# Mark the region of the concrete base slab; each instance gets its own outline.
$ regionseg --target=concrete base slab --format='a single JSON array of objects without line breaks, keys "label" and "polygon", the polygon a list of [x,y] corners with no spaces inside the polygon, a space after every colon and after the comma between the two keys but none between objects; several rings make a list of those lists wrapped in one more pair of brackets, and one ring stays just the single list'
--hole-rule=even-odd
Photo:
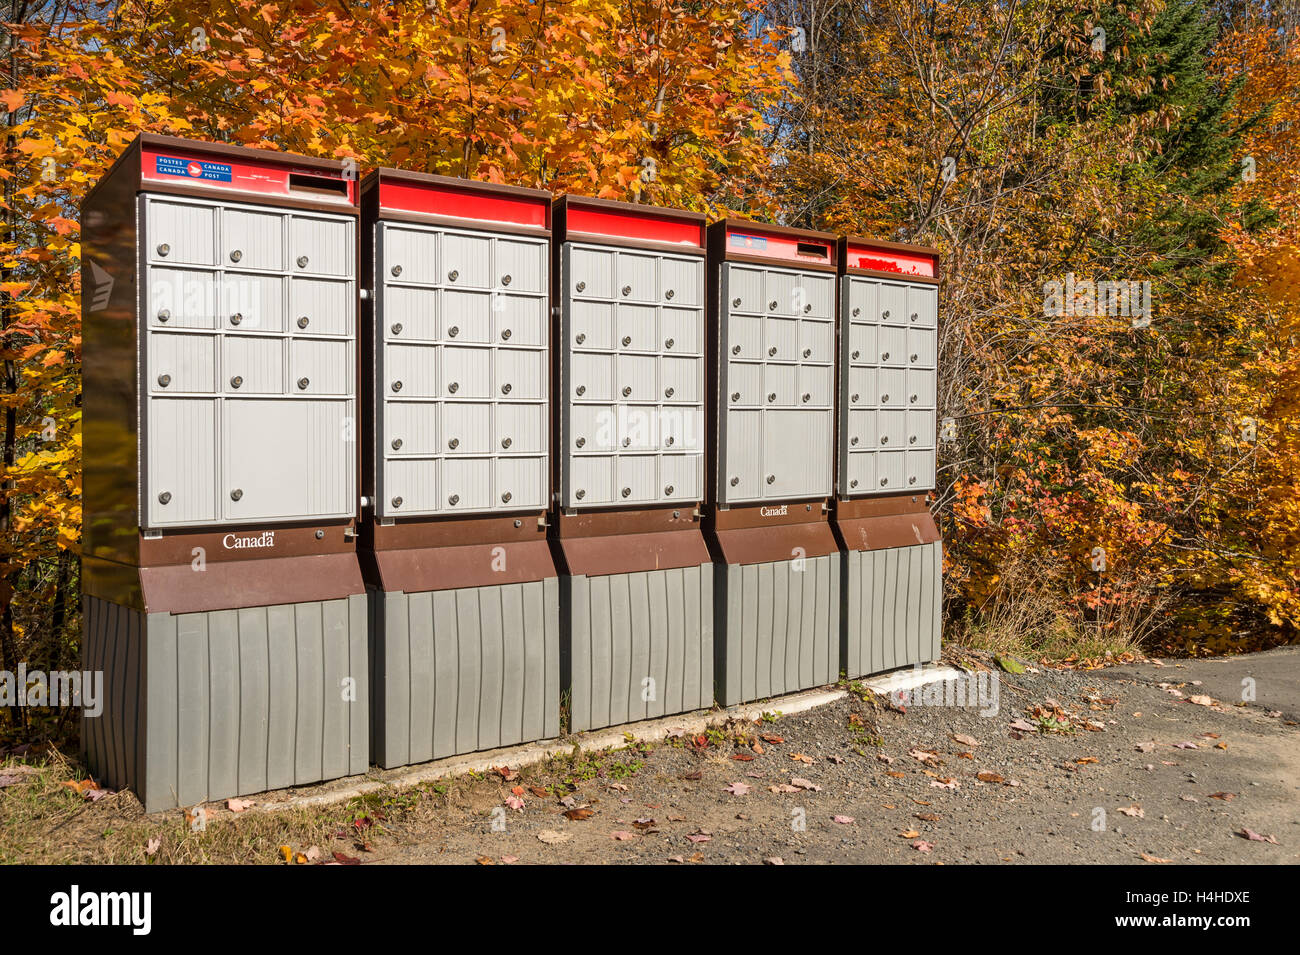
[{"label": "concrete base slab", "polygon": [[929,663],[901,669],[860,680],[861,684],[881,696],[888,696],[897,692],[910,690],[936,682],[956,680],[964,676],[962,672],[949,665]]}]

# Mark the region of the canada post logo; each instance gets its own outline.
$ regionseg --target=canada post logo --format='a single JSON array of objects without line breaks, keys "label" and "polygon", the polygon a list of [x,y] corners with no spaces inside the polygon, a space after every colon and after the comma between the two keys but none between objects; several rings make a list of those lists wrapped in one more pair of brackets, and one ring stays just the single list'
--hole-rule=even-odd
[{"label": "canada post logo", "polygon": [[232,167],[228,164],[185,159],[160,155],[156,157],[156,170],[159,174],[201,180],[219,182],[232,182]]},{"label": "canada post logo", "polygon": [[729,237],[731,246],[746,249],[765,250],[767,245],[767,241],[766,237],[736,233],[731,233]]}]

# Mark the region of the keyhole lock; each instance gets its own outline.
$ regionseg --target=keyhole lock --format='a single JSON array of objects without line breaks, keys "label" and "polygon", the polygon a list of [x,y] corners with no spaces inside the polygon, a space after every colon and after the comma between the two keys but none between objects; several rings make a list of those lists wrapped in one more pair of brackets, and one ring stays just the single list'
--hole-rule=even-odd
[{"label": "keyhole lock", "polygon": [[509,394],[512,389],[512,385],[509,383],[504,383],[501,387],[501,392],[504,394]]},{"label": "keyhole lock", "polygon": [[504,286],[510,286],[513,277],[509,274],[504,274],[501,279],[501,284]]},{"label": "keyhole lock", "polygon": [[632,392],[632,388],[629,386],[624,386],[622,390],[622,396],[626,397],[630,396]]},{"label": "keyhole lock", "polygon": [[741,396],[739,392],[733,392],[731,395],[731,400],[734,402],[738,402]]},{"label": "keyhole lock", "polygon": [[666,398],[670,398],[675,394],[675,389],[671,387],[666,388],[664,393]]},{"label": "keyhole lock", "polygon": [[859,439],[857,436],[853,436],[850,441],[851,445],[855,446],[859,444]]},{"label": "keyhole lock", "polygon": [[671,496],[674,492],[674,486],[670,484],[665,486],[664,489],[665,496]]},{"label": "keyhole lock", "polygon": [[740,480],[738,476],[731,477],[729,482],[732,487],[738,486]]},{"label": "keyhole lock", "polygon": [[851,395],[851,401],[856,404],[859,400],[859,394],[855,393]]},{"label": "keyhole lock", "polygon": [[582,345],[585,341],[586,337],[584,333],[578,333],[575,338],[575,340],[578,345]]},{"label": "keyhole lock", "polygon": [[777,396],[774,392],[767,395],[769,403],[775,402]]},{"label": "keyhole lock", "polygon": [[157,379],[159,386],[164,387],[164,388],[169,386],[172,379],[170,374],[160,374]]},{"label": "keyhole lock", "polygon": [[447,277],[450,282],[454,282],[457,281],[459,275],[458,270],[453,269],[448,272]]},{"label": "keyhole lock", "polygon": [[857,307],[852,310],[852,316],[856,317],[860,315],[861,309]]},{"label": "keyhole lock", "polygon": [[624,336],[622,339],[622,346],[627,347],[631,345],[632,340],[630,336]]},{"label": "keyhole lock", "polygon": [[740,307],[742,299],[736,296],[732,301],[732,307]]},{"label": "keyhole lock", "polygon": [[916,476],[909,476],[908,481],[909,484],[915,484],[916,480]]},{"label": "keyhole lock", "polygon": [[584,385],[579,385],[576,389],[576,394],[579,396],[584,396],[586,389]]},{"label": "keyhole lock", "polygon": [[888,483],[888,477],[880,477],[880,485],[885,487]]},{"label": "keyhole lock", "polygon": [[802,353],[804,358],[809,358],[812,353],[811,349],[805,348]]},{"label": "keyhole lock", "polygon": [[859,485],[857,484],[859,483],[857,479],[852,479],[850,483],[851,487],[855,488]]},{"label": "keyhole lock", "polygon": [[670,350],[674,347],[674,338],[669,338],[665,340],[665,349]]},{"label": "keyhole lock", "polygon": [[918,361],[918,354],[914,353],[910,355],[910,360],[913,364]]},{"label": "keyhole lock", "polygon": [[165,257],[169,255],[170,251],[170,246],[166,243],[162,243],[157,246],[157,252],[159,256]]},{"label": "keyhole lock", "polygon": [[511,493],[507,491],[501,494],[501,499],[503,503],[509,503],[512,497]]},{"label": "keyhole lock", "polygon": [[402,332],[403,328],[402,323],[394,323],[389,327],[393,335],[398,335]]},{"label": "keyhole lock", "polygon": [[448,330],[449,337],[454,338],[458,336],[459,330],[458,326],[451,326]]},{"label": "keyhole lock", "polygon": [[741,346],[737,344],[732,346],[732,351],[733,355],[738,355],[741,351]]},{"label": "keyhole lock", "polygon": [[917,439],[918,438],[914,435],[910,436],[909,437],[909,443],[911,444],[915,444]]},{"label": "keyhole lock", "polygon": [[448,440],[448,445],[451,450],[457,449],[459,445],[459,439],[454,437]]},{"label": "keyhole lock", "polygon": [[511,447],[512,443],[512,438],[506,437],[501,440],[501,445],[503,449],[507,449]]},{"label": "keyhole lock", "polygon": [[511,329],[507,328],[502,330],[501,335],[502,340],[509,340],[512,335]]},{"label": "keyhole lock", "polygon": [[575,442],[576,446],[580,448],[584,447],[586,442],[584,437],[578,437]]},{"label": "keyhole lock", "polygon": [[887,393],[881,395],[881,399],[882,403],[886,403],[889,401],[890,395]]},{"label": "keyhole lock", "polygon": [[665,294],[666,299],[670,300],[674,298],[675,293],[673,289],[668,289]]},{"label": "keyhole lock", "polygon": [[880,438],[880,443],[883,445],[888,444],[889,440],[888,435],[882,435]]},{"label": "keyhole lock", "polygon": [[889,319],[891,312],[887,309],[882,312],[882,319]]},{"label": "keyhole lock", "polygon": [[769,304],[769,310],[775,311],[779,303],[775,300],[772,300]]},{"label": "keyhole lock", "polygon": [[242,323],[243,317],[241,313],[236,313],[231,315],[229,320],[231,324],[237,326]]},{"label": "keyhole lock", "polygon": [[775,479],[775,474],[770,474],[766,476],[766,483],[770,485],[774,483]]},{"label": "keyhole lock", "polygon": [[918,397],[916,394],[912,394],[909,398],[909,402],[911,403],[915,403],[916,402]]},{"label": "keyhole lock", "polygon": [[624,447],[629,447],[631,442],[630,441],[630,437],[624,437],[622,443]]},{"label": "keyhole lock", "polygon": [[802,402],[806,403],[810,401],[810,397],[811,397],[810,393],[804,393],[801,397]]},{"label": "keyhole lock", "polygon": [[403,270],[402,266],[399,264],[395,264],[390,268],[390,273],[393,277],[397,277],[401,275]]},{"label": "keyhole lock", "polygon": [[575,492],[575,498],[579,500],[583,499],[585,496],[585,489],[577,489]]},{"label": "keyhole lock", "polygon": [[235,488],[230,493],[230,497],[232,501],[239,501],[243,495],[243,491],[239,488]]},{"label": "keyhole lock", "polygon": [[448,497],[448,502],[450,506],[454,506],[458,504],[460,499],[458,494],[453,494]]},{"label": "keyhole lock", "polygon": [[391,442],[391,446],[394,451],[400,450],[403,445],[403,440],[399,438],[394,438]]},{"label": "keyhole lock", "polygon": [[621,496],[625,498],[629,497],[631,493],[630,487],[625,487],[621,489]]},{"label": "keyhole lock", "polygon": [[306,390],[309,385],[309,377],[303,377],[297,380],[297,385],[300,390]]},{"label": "keyhole lock", "polygon": [[858,360],[861,351],[855,350],[851,354],[852,360]]},{"label": "keyhole lock", "polygon": [[316,540],[321,540],[325,537],[325,532],[321,529],[316,530],[314,535]]},{"label": "keyhole lock", "polygon": [[458,382],[451,382],[448,386],[448,390],[450,394],[454,394],[458,391],[459,387]]},{"label": "keyhole lock", "polygon": [[240,388],[243,383],[243,379],[242,376],[233,376],[230,380],[230,385],[236,389]]},{"label": "keyhole lock", "polygon": [[806,303],[803,310],[805,313],[809,313],[811,311],[812,307],[811,303]]},{"label": "keyhole lock", "polygon": [[401,392],[403,383],[399,379],[391,383],[391,388],[393,392]]},{"label": "keyhole lock", "polygon": [[777,355],[778,350],[774,345],[768,348],[768,353],[771,358]]},{"label": "keyhole lock", "polygon": [[668,446],[672,446],[675,442],[675,438],[673,436],[669,436],[664,440]]},{"label": "keyhole lock", "polygon": [[886,351],[881,354],[882,361],[888,361],[891,353]]},{"label": "keyhole lock", "polygon": [[578,281],[575,287],[577,292],[581,292],[585,291],[586,285],[585,281]]},{"label": "keyhole lock", "polygon": [[308,256],[302,255],[297,258],[296,262],[299,268],[303,269],[307,268],[309,261]]},{"label": "keyhole lock", "polygon": [[239,262],[242,258],[242,251],[238,249],[234,249],[229,253],[229,257],[232,262]]},{"label": "keyhole lock", "polygon": [[163,491],[158,496],[158,501],[164,505],[168,504],[172,498],[171,492],[167,491]]},{"label": "keyhole lock", "polygon": [[167,322],[170,318],[171,314],[169,310],[164,308],[159,310],[157,314],[157,319],[161,322]]},{"label": "keyhole lock", "polygon": [[629,296],[632,290],[631,285],[624,285],[621,290],[621,294],[625,297]]},{"label": "keyhole lock", "polygon": [[310,319],[306,316],[302,316],[297,319],[297,326],[301,329],[306,329],[310,323]]},{"label": "keyhole lock", "polygon": [[910,320],[914,322],[918,320],[919,316],[916,312],[910,314]]},{"label": "keyhole lock", "polygon": [[399,496],[396,496],[391,499],[391,503],[392,507],[396,508],[400,508],[403,502],[403,498]]}]

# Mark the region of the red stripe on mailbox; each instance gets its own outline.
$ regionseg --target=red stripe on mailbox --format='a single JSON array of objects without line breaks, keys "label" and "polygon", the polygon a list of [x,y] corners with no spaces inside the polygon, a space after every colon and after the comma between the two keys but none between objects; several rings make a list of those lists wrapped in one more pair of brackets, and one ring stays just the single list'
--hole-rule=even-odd
[{"label": "red stripe on mailbox", "polygon": [[765,232],[761,227],[737,227],[727,229],[727,253],[735,253],[792,262],[826,265],[835,265],[836,254],[833,240]]},{"label": "red stripe on mailbox", "polygon": [[698,249],[703,243],[703,223],[695,218],[679,218],[658,214],[606,209],[577,204],[567,207],[566,229],[570,233],[580,233],[628,239],[635,239],[690,246]]},{"label": "red stripe on mailbox", "polygon": [[[356,200],[357,180],[327,169],[298,167],[291,163],[276,162],[256,163],[237,160],[219,152],[205,152],[147,147],[141,148],[141,178],[148,181],[186,184],[224,191],[236,191],[275,196],[306,196],[315,201],[337,201],[341,204],[352,204]],[[312,180],[325,180],[344,184],[344,190],[333,195],[309,188]],[[303,177],[297,187],[289,180],[292,175]]]},{"label": "red stripe on mailbox", "polygon": [[469,185],[463,188],[438,184],[387,180],[381,178],[379,200],[382,208],[473,220],[505,223],[542,228],[549,228],[550,199],[508,195],[504,193],[479,190]]},{"label": "red stripe on mailbox", "polygon": [[867,269],[882,272],[892,272],[907,275],[935,277],[935,257],[927,254],[884,249],[851,242],[847,244],[846,263],[847,268]]}]

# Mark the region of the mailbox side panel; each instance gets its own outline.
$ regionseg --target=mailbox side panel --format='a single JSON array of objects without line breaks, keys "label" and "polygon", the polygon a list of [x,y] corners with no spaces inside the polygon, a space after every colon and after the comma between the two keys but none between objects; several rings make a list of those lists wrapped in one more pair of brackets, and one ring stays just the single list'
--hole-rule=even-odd
[{"label": "mailbox side panel", "polygon": [[844,627],[847,677],[854,678],[939,659],[941,649],[942,573],[942,543],[938,542],[869,551],[850,550],[846,556]]}]

